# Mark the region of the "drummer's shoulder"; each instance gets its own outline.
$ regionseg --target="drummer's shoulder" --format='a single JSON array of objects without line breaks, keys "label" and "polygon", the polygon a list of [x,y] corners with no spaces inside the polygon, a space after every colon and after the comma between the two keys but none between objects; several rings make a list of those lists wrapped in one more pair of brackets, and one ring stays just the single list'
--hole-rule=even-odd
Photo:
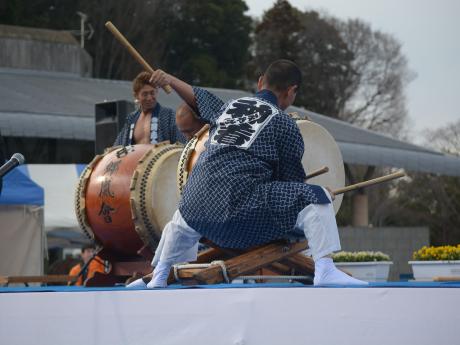
[{"label": "drummer's shoulder", "polygon": [[296,127],[296,120],[291,117],[288,113],[280,109],[277,109],[280,111],[274,117],[275,121],[276,121],[280,124],[284,124],[285,126],[292,127]]},{"label": "drummer's shoulder", "polygon": [[193,91],[196,99],[204,99],[207,101],[215,101],[219,103],[224,103],[224,101],[216,94],[216,90],[207,88],[205,88],[198,86],[192,86]]}]

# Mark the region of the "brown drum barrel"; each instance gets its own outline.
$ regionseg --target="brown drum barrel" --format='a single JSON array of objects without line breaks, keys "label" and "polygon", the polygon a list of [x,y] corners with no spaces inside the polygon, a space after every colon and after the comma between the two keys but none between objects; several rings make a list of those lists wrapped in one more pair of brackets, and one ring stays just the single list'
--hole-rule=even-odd
[{"label": "brown drum barrel", "polygon": [[124,147],[116,147],[95,158],[82,173],[76,190],[75,201],[76,214],[81,227],[89,237],[93,238],[103,245],[105,249],[122,256],[136,256],[138,250],[147,245],[154,251],[158,243],[163,226],[171,217],[177,206],[176,183],[175,173],[183,146],[162,143],[157,145],[136,145]]}]

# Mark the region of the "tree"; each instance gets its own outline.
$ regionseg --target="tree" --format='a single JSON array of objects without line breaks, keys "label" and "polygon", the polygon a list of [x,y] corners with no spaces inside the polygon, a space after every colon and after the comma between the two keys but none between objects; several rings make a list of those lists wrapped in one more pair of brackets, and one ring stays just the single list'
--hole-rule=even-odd
[{"label": "tree", "polygon": [[[398,183],[398,192],[393,200],[393,208],[397,209],[398,217],[388,216],[387,223],[398,225],[414,225],[427,224],[430,228],[431,243],[435,245],[450,244],[460,244],[460,176],[439,176],[432,174],[413,173],[409,175],[411,179]],[[460,120],[441,128],[427,132],[427,146],[440,149],[447,153],[460,157]]]},{"label": "tree", "polygon": [[400,137],[404,134],[404,126],[407,116],[406,103],[404,90],[415,74],[409,70],[407,60],[402,52],[400,43],[392,35],[372,30],[369,24],[357,19],[345,21],[326,15],[321,16],[315,11],[302,12],[291,6],[287,0],[278,0],[271,9],[265,12],[261,22],[256,25],[254,37],[254,56],[250,66],[259,75],[270,61],[280,58],[286,58],[294,61],[301,67],[305,80],[297,100],[297,104],[324,115],[336,117],[365,128]]},{"label": "tree", "polygon": [[61,30],[79,31],[81,21],[75,12],[79,11],[85,13],[94,30],[93,38],[86,42],[85,48],[93,58],[93,72],[95,77],[118,79],[132,79],[142,68],[127,52],[105,27],[105,22],[110,20],[151,65],[155,68],[159,67],[192,83],[217,87],[234,87],[239,86],[244,75],[244,68],[249,56],[248,49],[250,42],[251,19],[243,13],[248,9],[243,0],[213,0],[199,1],[175,0],[136,0],[100,1],[96,7],[94,1],[86,0],[40,0],[36,1],[12,0],[5,6],[5,15],[0,14],[2,21],[6,24],[28,26]]},{"label": "tree", "polygon": [[10,0],[6,7],[5,15],[0,17],[3,23],[7,24],[68,31],[79,33],[80,25],[80,19],[76,12],[82,12],[88,16],[88,22],[93,26],[95,31],[92,39],[86,42],[85,48],[93,58],[93,72],[95,77],[112,78],[131,78],[134,70],[139,71],[139,67],[107,30],[104,26],[106,21],[112,20],[115,24],[129,39],[139,35],[146,25],[147,16],[139,15],[144,12],[150,13],[149,9],[158,7],[162,1],[138,1],[120,0],[116,2],[106,1],[99,2],[95,7],[93,1],[85,0],[40,0],[36,1],[18,0]]},{"label": "tree", "polygon": [[341,105],[347,96],[348,84],[350,84],[354,73],[351,68],[352,54],[347,48],[335,27],[322,19],[317,12],[313,11],[304,13],[294,8],[285,0],[278,0],[271,9],[265,12],[262,20],[255,29],[254,42],[254,56],[252,64],[259,67],[255,70],[258,75],[274,60],[282,58],[293,60],[301,69],[304,77],[304,81],[297,96],[296,104],[303,106],[312,111],[334,117],[339,114]]},{"label": "tree", "polygon": [[298,10],[290,5],[288,1],[280,1],[278,0],[271,9],[264,13],[262,21],[256,25],[255,30],[254,43],[255,49],[254,60],[256,63],[257,73],[262,73],[269,63],[278,58],[284,58],[292,60],[298,59],[299,37],[302,33],[302,13]]},{"label": "tree", "polygon": [[179,77],[191,83],[210,86],[233,88],[240,84],[243,76],[244,68],[249,56],[248,49],[250,42],[251,19],[243,13],[248,9],[243,0],[226,0],[188,1],[184,0],[178,2],[174,17],[165,52],[164,63],[165,68]]},{"label": "tree", "polygon": [[448,124],[446,126],[433,130],[426,130],[425,135],[428,143],[435,149],[454,156],[460,156],[460,120],[456,121],[456,122]]},{"label": "tree", "polygon": [[74,14],[78,9],[78,1],[64,0],[9,0],[0,4],[0,23],[10,25],[14,25],[61,30],[68,30],[74,25],[78,25],[78,17]]},{"label": "tree", "polygon": [[164,54],[165,43],[168,39],[170,24],[170,16],[174,6],[174,1],[157,0],[143,1],[119,0],[115,2],[104,1],[95,6],[93,1],[87,0],[80,0],[80,7],[82,12],[86,13],[89,17],[88,21],[94,28],[94,37],[88,42],[86,47],[93,59],[93,71],[95,77],[114,79],[132,79],[143,69],[140,65],[114,37],[105,27],[106,21],[111,21],[127,39],[139,52],[145,60],[155,68],[162,67],[161,60]]},{"label": "tree", "polygon": [[377,31],[373,31],[369,24],[357,19],[351,19],[347,21],[343,21],[333,18],[329,18],[329,22],[336,27],[345,43],[354,56],[351,65],[354,72],[351,84],[347,85],[347,97],[343,99],[338,116],[345,121],[355,124],[361,127],[393,135],[397,137],[403,134],[404,126],[407,116],[404,88],[415,75],[409,70],[407,60],[402,52],[400,43],[391,35]]},{"label": "tree", "polygon": [[[373,31],[369,24],[357,19],[342,21],[335,18],[329,17],[327,21],[339,31],[341,37],[353,55],[351,66],[354,73],[341,101],[338,117],[341,119],[361,127],[401,138],[405,135],[405,127],[407,116],[406,103],[404,89],[415,74],[409,70],[407,60],[401,50],[401,44],[391,35],[377,31]],[[390,193],[391,185],[385,185],[370,191],[362,189],[354,192],[352,196],[352,203],[355,199],[368,195],[372,211],[371,222],[375,225],[383,225],[387,212],[394,211],[386,200],[385,193]],[[372,178],[376,170],[376,167],[360,167],[346,165],[347,177],[352,182]],[[388,169],[379,169],[382,174],[388,172]]]}]

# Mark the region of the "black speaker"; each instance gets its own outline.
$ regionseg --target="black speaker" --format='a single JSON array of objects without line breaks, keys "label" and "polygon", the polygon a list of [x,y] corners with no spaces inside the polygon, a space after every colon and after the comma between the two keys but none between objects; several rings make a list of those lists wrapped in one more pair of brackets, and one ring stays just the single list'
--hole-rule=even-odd
[{"label": "black speaker", "polygon": [[134,103],[123,100],[117,100],[119,101],[114,101],[99,103],[95,105],[95,154],[100,154],[104,152],[105,148],[113,146],[113,144],[117,136],[124,124],[128,114],[135,110]]}]

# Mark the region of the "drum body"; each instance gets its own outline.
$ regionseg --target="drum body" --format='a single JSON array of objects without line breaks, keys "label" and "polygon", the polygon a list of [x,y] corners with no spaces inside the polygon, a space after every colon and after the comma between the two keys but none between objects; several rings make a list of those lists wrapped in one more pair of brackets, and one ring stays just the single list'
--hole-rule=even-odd
[{"label": "drum body", "polygon": [[[344,187],[345,181],[345,172],[341,152],[337,144],[328,131],[318,124],[307,120],[297,120],[296,122],[303,138],[305,149],[302,160],[302,164],[307,174],[322,167],[327,166],[330,170],[326,173],[309,179],[306,183],[320,185],[325,187],[329,187],[333,190]],[[177,172],[179,193],[182,193],[188,177],[199,156],[205,149],[204,144],[209,137],[209,126],[204,126],[187,144],[181,156]],[[342,203],[343,195],[337,195],[333,203],[335,212],[337,213]]]},{"label": "drum body", "polygon": [[163,143],[156,145],[137,145],[111,148],[102,155],[96,156],[81,174],[77,187],[75,198],[75,208],[80,227],[84,230],[88,237],[93,238],[106,249],[120,256],[136,256],[138,251],[147,244],[153,252],[156,248],[164,225],[171,219],[174,212],[177,208],[178,198],[176,191],[176,172],[182,146]]}]

